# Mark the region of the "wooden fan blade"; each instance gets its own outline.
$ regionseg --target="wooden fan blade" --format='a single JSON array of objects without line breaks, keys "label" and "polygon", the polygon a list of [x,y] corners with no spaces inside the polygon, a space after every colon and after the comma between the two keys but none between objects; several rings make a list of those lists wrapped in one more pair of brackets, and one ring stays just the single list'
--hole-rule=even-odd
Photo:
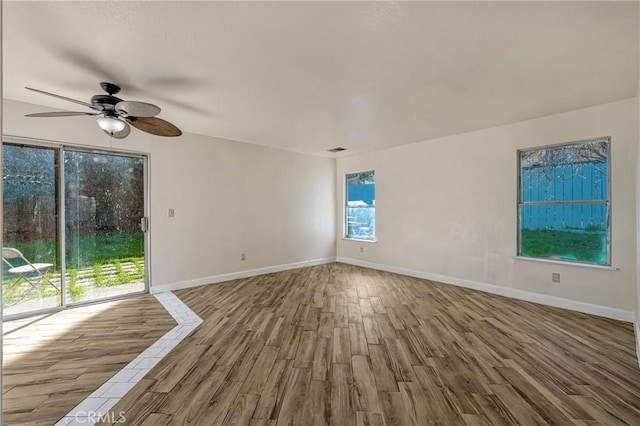
[{"label": "wooden fan blade", "polygon": [[172,124],[156,117],[126,117],[126,121],[133,126],[142,131],[159,136],[174,137],[179,136],[183,133],[181,130]]},{"label": "wooden fan blade", "polygon": [[71,102],[81,105],[85,106],[92,109],[96,109],[94,106],[89,103],[77,100],[59,95],[47,92],[41,90],[28,87],[25,87],[26,89],[42,94],[50,96]]},{"label": "wooden fan blade", "polygon": [[130,133],[131,131],[131,127],[127,124],[125,122],[125,127],[122,131],[113,133],[107,132],[109,131],[103,130],[103,131],[110,136],[117,139],[123,139],[127,137]]},{"label": "wooden fan blade", "polygon": [[80,112],[60,111],[55,112],[48,112],[38,113],[26,114],[25,117],[58,117],[75,116],[79,116],[86,115],[91,116],[98,115],[98,113]]},{"label": "wooden fan blade", "polygon": [[126,117],[130,116],[141,117],[153,117],[159,114],[161,111],[160,107],[153,104],[141,102],[133,101],[121,101],[115,105],[115,111],[120,115]]}]

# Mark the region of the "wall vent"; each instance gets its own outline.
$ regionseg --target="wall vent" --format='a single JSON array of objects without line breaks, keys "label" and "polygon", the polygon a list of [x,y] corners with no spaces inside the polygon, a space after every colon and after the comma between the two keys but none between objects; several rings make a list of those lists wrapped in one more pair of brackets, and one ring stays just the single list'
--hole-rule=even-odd
[{"label": "wall vent", "polygon": [[341,147],[337,147],[332,149],[327,150],[328,152],[332,152],[332,153],[344,151],[347,149]]}]

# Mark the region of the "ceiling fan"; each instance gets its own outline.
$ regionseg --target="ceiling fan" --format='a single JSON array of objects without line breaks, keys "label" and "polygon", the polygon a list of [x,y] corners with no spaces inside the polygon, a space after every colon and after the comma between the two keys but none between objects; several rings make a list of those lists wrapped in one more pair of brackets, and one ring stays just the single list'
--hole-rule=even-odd
[{"label": "ceiling fan", "polygon": [[120,140],[128,136],[131,130],[130,125],[144,132],[160,136],[174,137],[182,134],[181,130],[169,122],[156,117],[161,111],[160,107],[149,103],[123,100],[115,96],[122,89],[114,83],[104,82],[99,84],[107,94],[99,94],[92,97],[90,103],[84,102],[59,95],[28,87],[26,89],[39,93],[68,101],[90,108],[94,112],[79,112],[63,111],[26,114],[25,117],[59,117],[88,115],[89,116],[98,116],[97,121],[100,128],[109,135]]}]

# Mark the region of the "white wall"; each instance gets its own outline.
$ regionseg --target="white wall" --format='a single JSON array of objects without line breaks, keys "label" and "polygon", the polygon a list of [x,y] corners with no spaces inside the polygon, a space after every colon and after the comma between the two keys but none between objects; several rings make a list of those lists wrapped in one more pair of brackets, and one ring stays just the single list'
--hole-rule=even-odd
[{"label": "white wall", "polygon": [[[174,140],[148,136],[134,130],[128,139],[113,142],[112,146],[150,153],[151,281],[156,289],[214,281],[222,275],[336,256],[336,252],[339,257],[423,273],[453,282],[488,284],[501,289],[555,297],[608,308],[604,315],[632,318],[636,299],[636,178],[638,143],[638,101],[631,99],[591,108],[351,157],[335,160],[297,154],[231,141],[190,134]],[[569,265],[551,265],[513,259],[516,249],[516,149],[600,136],[612,136],[613,265],[620,271],[598,270]],[[13,101],[4,101],[4,134],[107,147],[110,142],[90,118],[26,119],[23,114],[47,109]],[[377,243],[360,243],[341,239],[342,223],[343,173],[376,169]],[[561,284],[551,284],[551,272],[561,272]],[[166,213],[169,208],[175,209],[176,217],[170,220]],[[240,252],[247,253],[247,261],[240,262]]]},{"label": "white wall", "polygon": [[[414,275],[435,277],[447,282],[472,286],[522,298],[553,303],[559,298],[575,302],[560,305],[632,321],[635,308],[636,266],[636,161],[638,133],[638,104],[635,98],[596,107],[355,156],[341,158],[337,162],[336,188],[338,199],[335,216],[342,221],[343,174],[374,169],[376,173],[376,243],[363,243],[342,239],[342,225],[337,227],[337,259],[406,271]],[[516,252],[517,149],[587,139],[602,136],[612,136],[612,263],[619,271],[595,269],[569,265],[548,264],[514,259]],[[551,283],[551,272],[561,273],[561,284]]]},{"label": "white wall", "polygon": [[[335,163],[333,159],[308,156],[252,145],[194,135],[187,135],[179,141],[163,140],[154,141],[152,149],[152,213],[155,218],[152,236],[153,279],[156,284],[170,283],[244,270],[331,257],[335,257],[335,219],[332,213],[335,208]],[[175,208],[175,219],[169,219],[166,212],[170,208]],[[240,253],[246,253],[247,261],[240,261]]]},{"label": "white wall", "polygon": [[[335,257],[335,160],[304,155],[232,141],[191,134],[176,138],[163,138],[146,135],[134,129],[129,137],[123,140],[113,140],[113,147],[149,153],[150,168],[150,225],[152,290],[157,291],[181,286],[208,283],[220,279],[220,275]],[[24,118],[25,113],[48,110],[39,106],[4,100],[4,134],[9,135],[109,148],[109,139],[91,118],[76,117],[52,119]],[[166,212],[170,208],[175,209],[175,218],[169,219]],[[246,253],[246,261],[240,262],[240,252]]]}]

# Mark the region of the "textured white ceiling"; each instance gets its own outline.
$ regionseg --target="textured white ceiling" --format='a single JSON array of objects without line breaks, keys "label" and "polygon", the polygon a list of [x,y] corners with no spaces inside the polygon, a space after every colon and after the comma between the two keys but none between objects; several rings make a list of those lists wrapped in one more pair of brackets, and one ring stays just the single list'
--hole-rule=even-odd
[{"label": "textured white ceiling", "polygon": [[[121,98],[157,103],[164,109],[160,115],[185,131],[316,154],[338,145],[350,149],[345,154],[384,148],[562,112],[635,96],[638,83],[639,41],[638,2],[198,2],[4,2],[3,24],[4,94],[7,98],[63,109],[78,110],[75,105],[29,92],[25,85],[83,100],[100,92],[99,81],[111,81],[122,85]],[[86,120],[91,118],[73,117],[47,120]]]}]

